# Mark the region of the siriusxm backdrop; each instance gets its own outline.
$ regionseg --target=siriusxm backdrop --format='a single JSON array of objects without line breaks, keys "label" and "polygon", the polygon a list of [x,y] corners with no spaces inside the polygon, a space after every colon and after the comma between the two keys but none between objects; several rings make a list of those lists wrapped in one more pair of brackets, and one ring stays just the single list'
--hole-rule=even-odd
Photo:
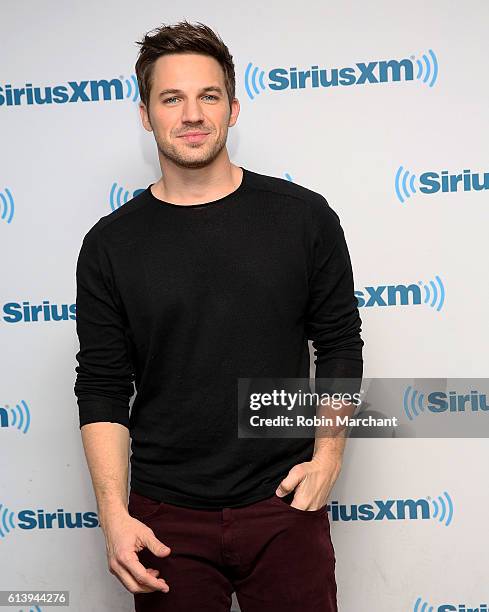
[{"label": "siriusxm backdrop", "polygon": [[[0,589],[70,590],[70,610],[132,610],[132,597],[107,570],[105,547],[80,437],[73,386],[77,339],[75,329],[75,265],[83,236],[94,223],[160,177],[154,138],[140,126],[134,65],[138,51],[134,41],[158,25],[183,19],[206,22],[222,36],[234,57],[241,112],[236,126],[229,131],[228,150],[233,161],[250,169],[291,180],[322,193],[341,218],[350,251],[365,340],[365,377],[483,377],[487,375],[488,322],[487,235],[489,212],[488,100],[489,10],[488,2],[321,2],[295,3],[250,1],[241,6],[223,2],[184,2],[176,12],[159,2],[57,2],[51,1],[4,3],[1,8],[0,115],[3,150],[0,174],[0,221],[2,272],[0,439],[2,474],[0,485]],[[349,439],[343,469],[330,497],[331,530],[336,553],[339,608],[344,612],[485,610],[489,600],[487,572],[488,530],[487,439]],[[437,500],[448,512],[437,513]]]}]

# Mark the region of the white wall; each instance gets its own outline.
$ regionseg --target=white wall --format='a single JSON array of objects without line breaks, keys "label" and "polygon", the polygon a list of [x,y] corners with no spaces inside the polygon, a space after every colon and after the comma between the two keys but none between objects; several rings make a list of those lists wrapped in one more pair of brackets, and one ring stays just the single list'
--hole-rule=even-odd
[{"label": "white wall", "polygon": [[[154,139],[140,124],[137,103],[130,98],[43,105],[6,105],[6,87],[66,85],[70,81],[122,78],[123,89],[133,73],[138,49],[133,42],[158,25],[186,19],[206,22],[222,36],[234,57],[241,114],[229,134],[228,148],[232,161],[261,173],[288,178],[323,194],[340,216],[350,250],[357,291],[369,286],[427,283],[439,275],[446,293],[440,311],[424,303],[361,308],[366,377],[485,377],[489,336],[486,313],[489,294],[486,247],[489,203],[488,190],[424,194],[419,191],[422,173],[489,173],[487,104],[489,97],[487,74],[489,5],[484,1],[455,2],[308,2],[185,3],[183,12],[153,0],[144,3],[77,1],[63,4],[51,0],[38,3],[18,2],[1,6],[0,111],[2,146],[0,177],[0,251],[4,263],[1,287],[1,407],[6,421],[0,429],[0,529],[0,589],[70,589],[72,611],[132,610],[133,598],[107,570],[102,531],[98,528],[62,529],[21,528],[21,510],[95,512],[96,505],[82,450],[73,385],[77,343],[74,318],[58,321],[9,321],[9,303],[72,305],[75,300],[75,264],[83,235],[102,216],[111,211],[110,192],[114,183],[131,193],[160,178]],[[375,504],[374,500],[428,499],[448,492],[455,508],[451,524],[423,519],[330,521],[336,553],[339,607],[344,612],[420,611],[424,602],[441,612],[489,602],[486,572],[488,491],[486,485],[487,439],[465,439],[357,439],[348,441],[343,470],[329,499],[345,505]],[[275,68],[339,68],[390,60],[411,60],[414,79],[322,88],[271,90],[268,75]],[[249,62],[265,71],[265,89],[251,101],[246,92],[244,76]],[[400,165],[415,175],[416,193],[401,203],[395,192],[395,177]],[[425,53],[434,64],[430,49],[436,57],[439,71],[433,85],[417,78],[417,62]],[[27,405],[31,422],[25,434],[13,425],[11,408]]]}]

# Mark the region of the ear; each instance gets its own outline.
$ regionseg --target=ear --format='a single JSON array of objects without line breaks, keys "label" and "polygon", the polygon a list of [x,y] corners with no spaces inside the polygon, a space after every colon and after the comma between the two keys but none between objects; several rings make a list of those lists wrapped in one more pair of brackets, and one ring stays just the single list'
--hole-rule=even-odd
[{"label": "ear", "polygon": [[144,128],[148,131],[153,131],[152,128],[150,121],[148,112],[146,106],[141,101],[139,104],[139,109],[141,120],[142,123]]},{"label": "ear", "polygon": [[231,105],[231,112],[229,120],[229,127],[231,127],[235,125],[237,121],[240,110],[240,105],[239,100],[235,97],[232,102]]}]

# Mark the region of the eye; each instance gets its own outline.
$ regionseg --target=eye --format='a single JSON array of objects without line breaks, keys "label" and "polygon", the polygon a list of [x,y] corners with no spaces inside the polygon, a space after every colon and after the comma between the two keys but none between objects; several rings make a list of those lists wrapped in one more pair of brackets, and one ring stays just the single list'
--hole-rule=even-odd
[{"label": "eye", "polygon": [[[179,99],[178,98],[174,96],[175,97],[168,98],[163,101],[165,104],[173,100]],[[212,98],[215,100],[218,100],[218,97],[214,95],[210,94],[207,95],[203,97]]]}]

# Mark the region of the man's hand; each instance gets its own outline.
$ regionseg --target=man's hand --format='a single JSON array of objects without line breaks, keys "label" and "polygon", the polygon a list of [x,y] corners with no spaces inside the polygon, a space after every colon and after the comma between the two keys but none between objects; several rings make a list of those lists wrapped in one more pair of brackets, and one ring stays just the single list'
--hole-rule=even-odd
[{"label": "man's hand", "polygon": [[101,519],[101,525],[105,535],[108,564],[110,573],[116,576],[123,585],[132,593],[145,593],[159,590],[165,592],[169,592],[169,587],[163,578],[157,578],[159,571],[151,568],[147,568],[138,560],[137,552],[147,547],[153,554],[162,557],[170,555],[171,549],[158,540],[154,534],[153,530],[143,523],[134,518],[126,511],[119,511]]},{"label": "man's hand", "polygon": [[326,504],[331,490],[336,480],[341,469],[341,462],[336,458],[327,459],[323,458],[313,457],[310,461],[297,464],[291,468],[288,474],[281,482],[276,490],[276,494],[281,497],[286,495],[295,489],[295,495],[290,505],[301,510],[315,510],[320,508]]}]

